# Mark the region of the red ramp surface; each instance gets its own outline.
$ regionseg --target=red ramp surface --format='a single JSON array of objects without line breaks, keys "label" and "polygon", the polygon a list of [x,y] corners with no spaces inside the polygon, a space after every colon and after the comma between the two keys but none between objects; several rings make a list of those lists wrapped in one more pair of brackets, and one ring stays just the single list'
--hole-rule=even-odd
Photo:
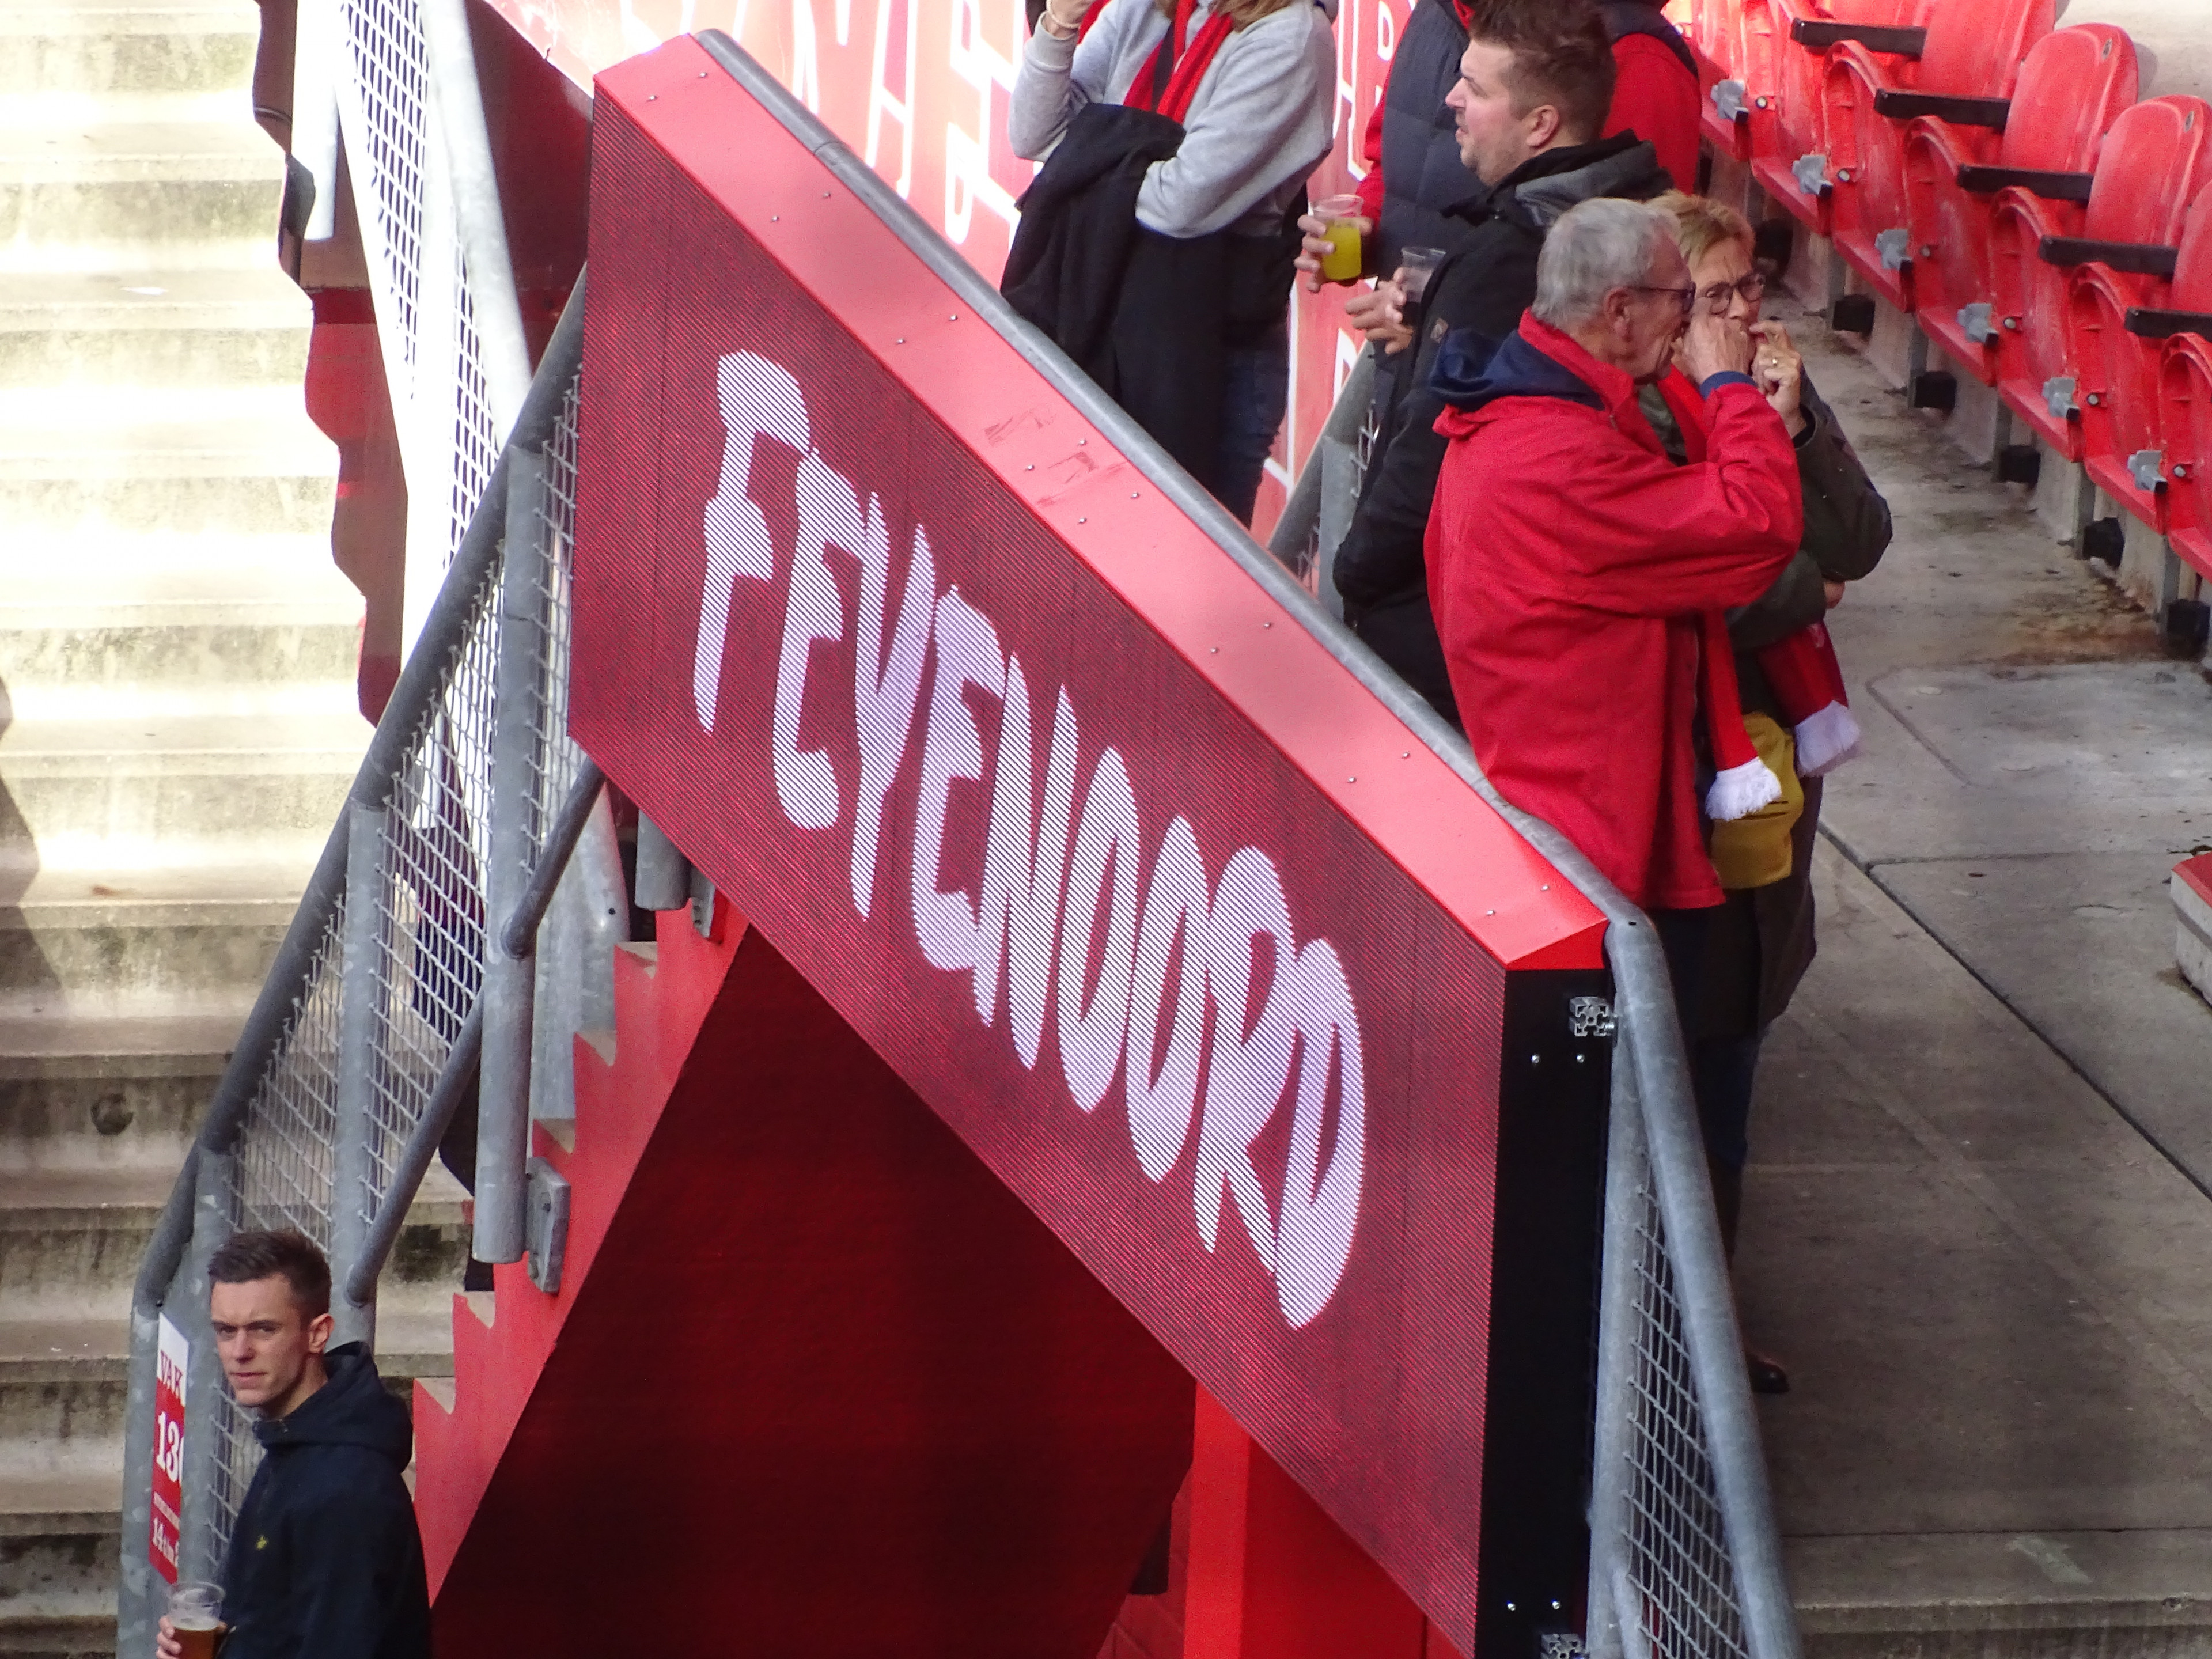
[{"label": "red ramp surface", "polygon": [[[1601,994],[1598,916],[1339,657],[1316,615],[1164,459],[998,310],[945,248],[765,79],[683,40],[608,73],[599,82],[578,535],[573,730],[611,776],[713,878],[771,953],[1284,1468],[1464,1651],[1501,1654],[1528,1637],[1533,1609],[1577,1597],[1604,1055],[1570,1017],[1571,995]],[[665,1224],[757,1225],[707,1180],[656,1192]],[[823,1036],[820,1115],[855,1109],[837,1043]],[[729,1504],[750,1508],[773,1495],[729,1467]],[[905,1653],[981,1651],[917,1633]],[[603,1334],[568,1387],[611,1362]],[[879,1565],[863,1552],[850,1564],[857,1595]],[[723,1188],[752,1178],[733,1142]],[[1100,1354],[1144,1369],[1119,1336]]]}]

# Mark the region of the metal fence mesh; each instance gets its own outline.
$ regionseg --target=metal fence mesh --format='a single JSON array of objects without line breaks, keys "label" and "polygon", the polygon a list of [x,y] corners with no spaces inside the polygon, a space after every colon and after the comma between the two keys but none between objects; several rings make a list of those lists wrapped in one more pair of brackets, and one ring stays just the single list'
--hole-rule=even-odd
[{"label": "metal fence mesh", "polygon": [[528,842],[533,860],[540,850],[584,758],[583,750],[567,735],[573,541],[575,520],[578,418],[581,379],[568,390],[557,424],[544,450],[544,490],[539,529],[543,556],[536,561],[541,642],[538,664],[537,715],[532,744],[532,811]]},{"label": "metal fence mesh", "polygon": [[353,137],[361,153],[350,157],[356,202],[362,211],[375,214],[389,252],[388,293],[398,310],[393,332],[402,343],[405,364],[386,365],[395,393],[413,387],[420,362],[422,255],[423,250],[429,77],[427,49],[412,0],[346,0],[343,8],[349,64],[364,116],[363,131]]},{"label": "metal fence mesh", "polygon": [[455,288],[451,383],[453,388],[453,481],[450,503],[448,559],[459,547],[498,457],[501,440],[489,400],[481,343],[477,329],[465,266],[456,244],[452,276]]},{"label": "metal fence mesh", "polygon": [[[418,1123],[481,988],[485,958],[491,744],[503,555],[465,599],[465,624],[387,784],[375,894],[375,945],[368,974],[374,1008],[365,1224],[391,1194],[405,1144]],[[346,902],[342,893],[322,916],[311,964],[280,1042],[251,1098],[230,1159],[225,1220],[228,1227],[295,1227],[328,1252],[333,1243],[340,1062],[340,992],[349,979],[343,957]],[[574,521],[577,387],[573,382],[545,456],[549,492],[528,557],[543,607],[544,643],[537,657],[533,820],[526,855],[533,866],[583,757],[566,735],[569,552]],[[249,1413],[217,1390],[193,1419],[215,1437],[215,1498],[204,1512],[198,1559],[219,1562],[261,1454]]]},{"label": "metal fence mesh", "polygon": [[1633,1354],[1629,1384],[1633,1421],[1630,1434],[1629,1517],[1626,1542],[1631,1582],[1623,1615],[1627,1659],[1749,1659],[1748,1645],[1687,1346],[1659,1207],[1647,1166],[1641,1178],[1636,1230]]},{"label": "metal fence mesh", "polygon": [[338,1065],[338,1010],[343,906],[342,898],[325,922],[305,991],[296,1001],[279,1058],[263,1078],[249,1109],[232,1169],[231,1215],[239,1226],[297,1229],[326,1250],[330,1248],[333,1133],[336,1123]]},{"label": "metal fence mesh", "polygon": [[480,988],[484,958],[489,763],[498,629],[495,570],[469,599],[463,645],[447,664],[437,696],[418,721],[390,792],[383,819],[375,957],[375,1033],[372,1047],[370,1153],[376,1198],[387,1189],[405,1141],[420,1119]]}]

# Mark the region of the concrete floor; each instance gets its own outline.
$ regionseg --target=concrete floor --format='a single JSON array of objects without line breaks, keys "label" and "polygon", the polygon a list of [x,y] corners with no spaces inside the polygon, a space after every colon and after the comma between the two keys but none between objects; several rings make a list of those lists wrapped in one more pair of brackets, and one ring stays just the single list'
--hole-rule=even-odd
[{"label": "concrete floor", "polygon": [[2212,688],[2197,664],[2169,660],[2149,623],[2037,526],[2021,492],[1990,482],[1810,319],[1801,330],[1811,368],[1893,505],[1898,536],[1884,564],[1830,619],[1868,740],[1866,755],[1831,778],[1817,881],[1821,955],[1765,1051],[1738,1281],[1750,1340],[1790,1363],[1795,1391],[1761,1406],[1808,1653],[1876,1656],[2212,1655],[2212,1012],[2178,977],[2166,875],[2179,857],[2212,841]]}]

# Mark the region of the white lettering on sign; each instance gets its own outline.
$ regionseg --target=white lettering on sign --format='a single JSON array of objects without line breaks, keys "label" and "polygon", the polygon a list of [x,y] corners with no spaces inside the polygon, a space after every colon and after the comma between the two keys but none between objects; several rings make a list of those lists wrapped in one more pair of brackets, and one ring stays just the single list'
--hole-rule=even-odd
[{"label": "white lettering on sign", "polygon": [[158,1317],[149,1558],[161,1578],[173,1584],[178,1581],[182,1520],[182,1480],[189,1355],[188,1340],[164,1314]]},{"label": "white lettering on sign", "polygon": [[[1007,1034],[1023,1066],[1035,1068],[1051,1017],[1067,1095],[1084,1114],[1097,1111],[1120,1077],[1133,1158],[1146,1179],[1159,1184],[1192,1153],[1192,1219],[1210,1252],[1231,1202],[1293,1328],[1309,1324],[1328,1304],[1342,1277],[1358,1226],[1364,1172],[1364,1078],[1357,1006],[1337,952],[1324,938],[1299,943],[1277,865],[1258,847],[1239,848],[1212,880],[1190,819],[1174,816],[1147,853],[1137,792],[1122,754],[1102,746],[1083,775],[1079,716],[1064,685],[1053,700],[1042,779],[1032,743],[1042,716],[1019,653],[1009,653],[994,622],[954,588],[939,591],[928,534],[917,525],[903,592],[891,612],[889,524],[880,500],[833,470],[814,447],[805,394],[788,370],[750,352],[720,359],[716,383],[726,434],[720,482],[703,514],[707,559],[695,659],[695,708],[702,731],[716,730],[722,660],[738,578],[783,586],[783,622],[769,721],[769,761],[782,815],[801,831],[850,830],[851,900],[864,920],[873,909],[884,801],[921,728],[908,902],[914,945],[933,969],[969,976],[981,1027],[995,1029],[1003,996]],[[855,663],[856,799],[846,800],[827,751],[799,746],[816,644],[846,641],[850,629]],[[764,514],[750,495],[755,449],[765,439],[796,452],[795,544],[780,561]],[[980,891],[945,885],[954,787],[963,783],[984,790],[989,805],[981,848],[956,849],[953,869],[981,867]],[[1284,1189],[1271,1194],[1252,1150],[1285,1109],[1291,1115]],[[859,616],[849,617],[829,560],[835,551],[859,566]],[[998,703],[996,756],[987,776],[978,697]],[[1332,1082],[1338,1103],[1334,1139],[1323,1146]],[[933,671],[927,710],[920,697],[925,665]]]}]

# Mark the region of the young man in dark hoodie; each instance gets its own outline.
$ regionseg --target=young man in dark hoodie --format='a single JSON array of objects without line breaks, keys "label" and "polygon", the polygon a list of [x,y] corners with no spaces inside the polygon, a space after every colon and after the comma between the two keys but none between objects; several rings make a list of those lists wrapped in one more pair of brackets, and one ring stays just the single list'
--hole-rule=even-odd
[{"label": "young man in dark hoodie", "polygon": [[[401,1477],[411,1456],[411,1425],[406,1409],[386,1392],[362,1344],[329,1349],[331,1273],[322,1252],[296,1231],[245,1231],[234,1236],[210,1260],[210,1318],[226,1379],[237,1402],[260,1413],[254,1430],[265,1452],[240,1511],[223,1572],[224,1659],[428,1659],[430,1631],[424,1561],[411,1499]],[[156,1644],[161,1659],[180,1659],[181,1649],[165,1618]]]},{"label": "young man in dark hoodie", "polygon": [[1478,15],[1447,102],[1454,115],[1462,161],[1488,190],[1451,210],[1471,228],[1466,239],[1431,279],[1423,300],[1408,316],[1419,348],[1382,358],[1377,371],[1389,380],[1377,404],[1385,410],[1354,522],[1336,555],[1333,574],[1351,627],[1449,720],[1458,720],[1426,591],[1424,541],[1445,443],[1433,427],[1443,407],[1429,382],[1444,336],[1462,330],[1496,342],[1510,333],[1535,295],[1537,261],[1548,227],[1579,202],[1609,196],[1649,200],[1671,186],[1650,143],[1629,133],[1600,140],[1615,87],[1614,56],[1605,24],[1591,0],[1489,0]]}]

